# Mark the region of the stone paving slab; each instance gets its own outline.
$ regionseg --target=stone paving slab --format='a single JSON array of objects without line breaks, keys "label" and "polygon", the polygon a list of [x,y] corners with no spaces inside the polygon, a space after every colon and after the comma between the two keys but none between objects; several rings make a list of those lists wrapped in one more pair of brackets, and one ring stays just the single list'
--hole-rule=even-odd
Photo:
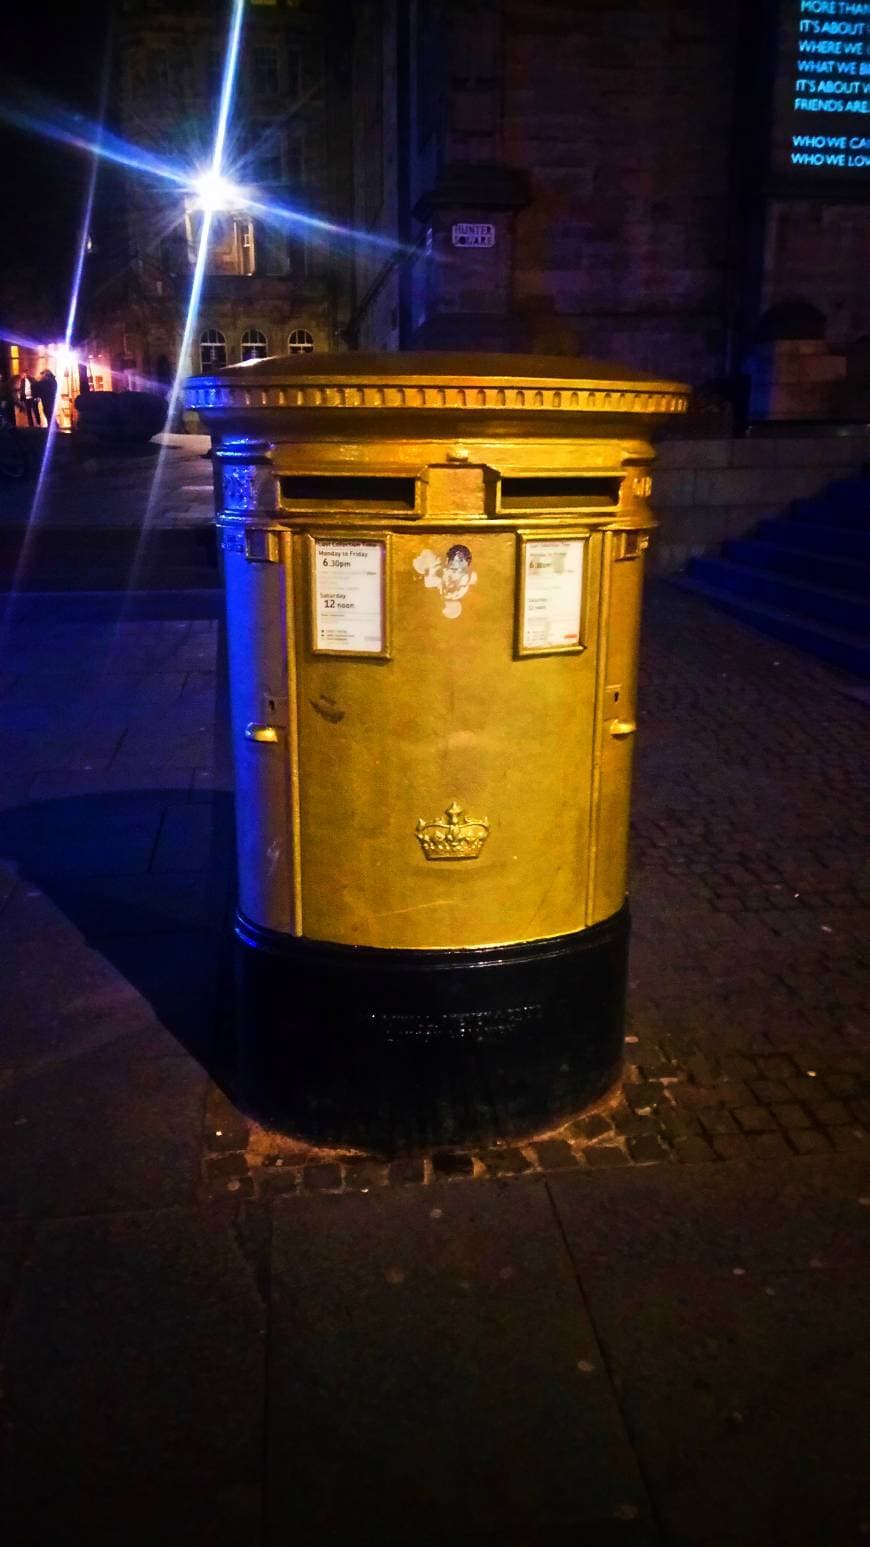
[{"label": "stone paving slab", "polygon": [[0,932],[0,1031],[1,1061],[10,1066],[40,1065],[53,1059],[70,1059],[92,1047],[106,1045],[121,1037],[136,1045],[142,1032],[154,1025],[154,1011],[128,978],[120,974],[102,952],[91,948],[70,917],[33,886],[21,882],[3,911]]},{"label": "stone paving slab", "polygon": [[[838,693],[839,678],[664,587],[654,587],[648,600],[636,785],[628,1060],[624,1093],[596,1115],[532,1145],[451,1160],[477,1175],[578,1164],[589,1166],[731,1160],[840,1151],[868,1143],[870,1015],[870,892],[867,880],[869,724],[865,707]],[[0,683],[0,712],[7,711],[17,765],[1,760],[0,792],[19,809],[3,836],[31,890],[43,890],[100,951],[135,962],[138,983],[159,989],[159,1007],[187,1046],[203,1044],[190,988],[174,992],[162,963],[169,931],[202,938],[222,927],[232,902],[231,835],[215,826],[215,793],[228,786],[223,732],[216,722],[215,625],[183,623],[21,627],[14,656],[29,667]],[[301,1170],[267,1171],[262,1161],[298,1160],[300,1135],[270,1149],[259,1134],[242,1176],[257,1190],[305,1184]],[[88,726],[98,721],[108,694],[117,742],[109,762],[97,767],[72,766],[94,756]],[[49,706],[58,717],[57,736],[15,730],[15,712],[41,714]],[[127,788],[133,792],[127,814],[109,798]],[[442,1162],[430,1155],[422,1176],[435,1178]],[[62,956],[48,969],[62,989]],[[354,1167],[339,1175],[339,1186],[355,1184]]]},{"label": "stone paving slab", "polygon": [[675,1547],[743,1547],[754,1542],[794,1547],[846,1547],[870,1533],[870,1439],[862,1418],[870,1361],[870,1163],[829,1158],[811,1169],[797,1160],[771,1164],[764,1173],[751,1166],[553,1177],[549,1186],[598,1336],[668,1542]]},{"label": "stone paving slab", "polygon": [[[411,1449],[429,1418],[421,1396],[434,1391],[437,1420],[420,1475],[430,1492],[458,1457],[448,1406],[472,1414],[460,1369],[479,1372],[491,1464],[532,1501],[544,1490],[572,1517],[586,1460],[572,1437],[600,1411],[605,1483],[635,1451],[652,1481],[652,1514],[604,1515],[604,1495],[590,1492],[590,1544],[642,1539],[710,1547],[840,1547],[865,1524],[855,1439],[865,1426],[858,1360],[866,1355],[866,1248],[854,1241],[848,1210],[870,1191],[870,886],[867,873],[870,719],[837,676],[661,586],[648,599],[634,806],[633,937],[625,1084],[597,1110],[525,1143],[401,1157],[317,1150],[306,1135],[267,1132],[234,1106],[224,1027],[232,866],[224,728],[215,722],[217,627],[209,622],[20,625],[6,635],[0,690],[0,1177],[8,1223],[0,1226],[0,1263],[14,1310],[5,1352],[21,1393],[30,1360],[49,1416],[48,1357],[36,1345],[78,1272],[76,1230],[93,1232],[93,1259],[127,1212],[201,1220],[192,1203],[235,1209],[233,1233],[258,1287],[268,1284],[272,1214],[282,1236],[271,1343],[275,1416],[269,1547],[288,1520],[302,1542],[281,1467],[295,1476],[287,1436],[302,1431],[312,1402],[338,1494],[347,1486],[335,1457],[355,1453],[349,1395],[396,1350],[397,1371],[359,1400],[383,1416],[364,1441],[406,1501],[417,1481]],[[160,1238],[172,1314],[160,1312],[148,1352],[115,1395],[121,1437],[138,1434],[140,1389],[156,1380],[167,1403],[172,1365],[207,1358],[198,1337],[202,1278],[185,1270],[185,1226]],[[59,1410],[70,1428],[74,1380],[91,1397],[80,1356],[93,1324],[126,1326],[131,1292],[87,1269],[64,1331]],[[560,1337],[586,1327],[575,1271],[612,1379],[608,1401],[563,1386],[563,1346],[546,1342],[548,1264]],[[492,1290],[456,1310],[464,1263],[484,1274],[517,1235],[531,1303],[484,1327]],[[395,1345],[386,1312],[409,1287],[373,1277],[376,1243],[406,1247],[424,1274],[426,1316],[401,1313]],[[474,1473],[475,1542],[527,1547],[537,1528],[490,1515]],[[30,1221],[51,1248],[50,1289],[29,1300]],[[547,1178],[575,1259],[523,1198],[540,1196]],[[463,1224],[442,1256],[425,1233],[445,1198]],[[520,1369],[538,1428],[513,1411],[510,1380],[524,1338],[531,1353]],[[112,1510],[133,1462],[104,1449],[87,1477],[104,1464]],[[351,1491],[366,1527],[387,1493],[357,1471]],[[21,1475],[37,1485],[44,1427],[21,1441]],[[237,1518],[239,1547],[263,1547],[246,1490]],[[362,1328],[367,1338],[358,1370],[326,1347],[328,1330],[346,1347]],[[293,1319],[303,1288],[309,1300],[308,1353],[299,1356]],[[94,1518],[102,1493],[82,1502],[70,1483],[66,1521]],[[173,746],[195,730],[179,767],[159,744],[163,711]],[[552,1371],[556,1422],[535,1384],[537,1367]],[[149,1540],[170,1507],[154,1481]],[[202,1496],[224,1509],[209,1463],[199,1476]],[[146,1326],[152,1270],[141,1269],[141,1316]],[[137,739],[158,741],[156,756],[133,757]],[[144,1476],[159,1476],[148,1436]],[[466,1427],[466,1451],[475,1459],[480,1436]],[[334,1399],[335,1445],[326,1430],[330,1393]],[[614,1509],[648,1508],[627,1492]],[[352,1230],[324,1231],[337,1218],[354,1219]],[[449,1499],[428,1512],[442,1524]]]},{"label": "stone paving slab", "polygon": [[413,1540],[418,1547],[541,1540],[548,1531],[595,1543],[656,1541],[643,1486],[546,1191],[534,1182],[482,1189],[449,1188],[436,1197],[415,1190],[378,1196],[285,1200],[276,1204],[274,1220],[266,1542],[280,1547],[292,1537],[310,1547],[347,1539],[376,1539],[390,1544]]},{"label": "stone paving slab", "polygon": [[[162,527],[209,525],[214,521],[214,498],[211,460],[204,456],[200,437],[194,437],[195,444],[179,440],[161,453],[154,443],[120,457],[108,451],[91,455],[67,440],[55,444],[54,454],[40,492],[39,523],[54,527],[139,528],[148,510],[151,526]],[[33,482],[14,483],[7,480],[3,482],[0,520],[5,527],[26,523],[33,507],[35,487]]]},{"label": "stone paving slab", "polygon": [[0,1216],[57,1217],[194,1202],[198,1189],[201,1122],[207,1076],[191,1058],[180,1056],[134,1060],[115,1049],[97,1046],[72,1058],[21,1071],[0,1090]]},{"label": "stone paving slab", "polygon": [[22,1547],[40,1547],[77,1538],[101,1547],[123,1542],[131,1547],[153,1547],[153,1543],[208,1543],[210,1547],[252,1547],[260,1540],[264,1309],[254,1263],[227,1212],[178,1209],[44,1224],[35,1234],[6,1340],[3,1408],[4,1534]]}]

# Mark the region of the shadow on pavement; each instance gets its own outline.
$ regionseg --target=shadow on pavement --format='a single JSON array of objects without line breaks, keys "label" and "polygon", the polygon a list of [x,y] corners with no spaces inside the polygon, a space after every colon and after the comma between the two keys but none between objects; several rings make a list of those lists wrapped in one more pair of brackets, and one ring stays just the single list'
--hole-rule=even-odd
[{"label": "shadow on pavement", "polygon": [[[228,918],[234,887],[234,840],[232,795],[216,791],[199,803],[185,790],[145,789],[85,795],[37,803],[0,813],[0,855],[13,863],[24,885],[32,882],[83,936],[87,946],[106,960],[150,1005],[162,1026],[225,1088],[235,1082],[231,1006],[231,956]],[[71,947],[66,963],[64,940],[46,936],[44,948],[31,956],[33,980],[12,988],[12,1015],[20,1004],[45,1004],[46,1017],[77,995],[77,957]],[[129,1028],[119,1023],[116,1034],[123,1039]],[[43,961],[45,980],[37,976]]]},{"label": "shadow on pavement", "polygon": [[[13,862],[23,883],[3,920],[12,981],[4,982],[4,1007],[13,1058],[69,1060],[96,1039],[134,1057],[171,1054],[170,1034],[241,1109],[264,1126],[314,1144],[395,1154],[499,1140],[545,1127],[551,1114],[577,1110],[576,1080],[585,1070],[585,1054],[574,1033],[556,1036],[500,1024],[495,1041],[466,1036],[429,1041],[423,1014],[421,1036],[386,1042],[356,985],[335,974],[292,968],[256,953],[256,972],[235,942],[232,927],[235,887],[233,800],[229,793],[211,791],[199,797],[184,789],[135,789],[55,799],[0,813],[0,854]],[[29,884],[62,915],[41,912]],[[105,964],[125,981],[113,986]],[[84,936],[84,949],[66,924]],[[608,1085],[617,1067],[601,1078]]]}]

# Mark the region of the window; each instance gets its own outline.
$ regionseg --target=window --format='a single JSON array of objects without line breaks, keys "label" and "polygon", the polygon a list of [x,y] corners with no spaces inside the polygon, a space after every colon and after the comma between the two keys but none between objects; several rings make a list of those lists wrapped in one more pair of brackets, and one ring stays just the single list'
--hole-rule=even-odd
[{"label": "window", "polygon": [[250,121],[243,127],[239,137],[242,152],[244,178],[255,183],[279,183],[283,181],[283,153],[284,129],[281,121]]},{"label": "window", "polygon": [[301,284],[306,282],[311,276],[315,266],[312,257],[312,246],[306,238],[298,235],[292,235],[286,242],[287,269],[294,280]]},{"label": "window", "polygon": [[241,343],[241,361],[265,358],[267,354],[267,340],[265,334],[257,329],[248,329],[243,333]]},{"label": "window", "polygon": [[244,275],[252,275],[254,271],[254,229],[251,221],[237,218],[233,220],[235,245],[238,255],[238,272]]},{"label": "window", "polygon": [[422,150],[438,125],[441,107],[442,74],[444,67],[442,32],[438,0],[419,0],[417,12],[416,61],[418,149]]},{"label": "window", "polygon": [[287,276],[290,271],[288,241],[285,233],[266,224],[257,226],[256,239],[256,270],[259,275]]},{"label": "window", "polygon": [[171,84],[170,79],[170,62],[168,49],[163,48],[149,48],[146,53],[146,84],[151,91],[164,93],[169,92]]},{"label": "window", "polygon": [[212,239],[209,245],[209,274],[252,274],[254,270],[254,227],[250,221],[236,215],[216,215],[212,220]]},{"label": "window", "polygon": [[206,93],[209,99],[218,99],[221,90],[224,59],[221,51],[213,46],[204,50],[203,62]]},{"label": "window", "polygon": [[312,334],[306,329],[298,328],[291,331],[288,338],[288,353],[299,353],[312,352],[314,348],[314,342]]},{"label": "window", "polygon": [[276,96],[280,88],[277,50],[273,47],[257,45],[253,48],[251,60],[250,74],[251,88],[256,96]]},{"label": "window", "polygon": [[203,331],[200,338],[200,368],[202,372],[224,367],[227,362],[227,350],[225,337],[218,329],[210,328]]},{"label": "window", "polygon": [[287,170],[288,182],[296,186],[304,185],[306,173],[306,149],[304,131],[298,128],[287,137]]},{"label": "window", "polygon": [[[245,216],[217,214],[212,217],[207,266],[208,273],[214,275],[253,275],[255,268],[255,243],[253,223]],[[201,211],[188,210],[186,218],[188,258],[191,267],[195,264],[202,221]]]},{"label": "window", "polygon": [[301,92],[302,80],[302,64],[301,55],[298,49],[291,46],[287,51],[285,58],[287,77],[287,95],[292,105]]}]

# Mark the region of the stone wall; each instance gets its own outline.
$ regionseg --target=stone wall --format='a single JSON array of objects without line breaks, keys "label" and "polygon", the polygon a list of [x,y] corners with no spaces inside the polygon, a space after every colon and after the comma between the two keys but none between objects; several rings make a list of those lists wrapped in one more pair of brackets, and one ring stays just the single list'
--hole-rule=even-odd
[{"label": "stone wall", "polygon": [[578,352],[627,360],[635,366],[699,382],[724,370],[737,6],[734,0],[658,0],[642,6],[621,0],[606,6],[589,0],[505,0],[503,156],[508,164],[527,170],[532,200],[517,218],[514,258],[514,305],[546,295],[559,315],[573,322]]},{"label": "stone wall", "polygon": [[670,573],[681,570],[692,556],[713,550],[725,539],[746,534],[760,520],[785,514],[792,500],[818,495],[831,480],[860,473],[870,461],[870,432],[859,434],[732,439],[664,440],[658,445],[651,504],[661,525],[650,546],[650,567],[653,573]]},{"label": "stone wall", "polygon": [[825,317],[827,341],[839,348],[870,332],[870,287],[867,283],[867,258],[870,251],[870,195],[864,194],[864,203],[799,198],[772,200],[768,209],[760,307],[761,312],[780,302],[801,298],[818,307]]}]

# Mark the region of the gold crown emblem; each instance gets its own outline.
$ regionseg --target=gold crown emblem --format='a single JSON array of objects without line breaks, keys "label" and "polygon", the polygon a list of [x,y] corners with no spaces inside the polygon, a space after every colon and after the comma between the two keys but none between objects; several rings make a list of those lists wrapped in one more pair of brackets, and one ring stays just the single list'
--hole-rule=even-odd
[{"label": "gold crown emblem", "polygon": [[442,817],[427,823],[421,817],[417,822],[416,835],[427,860],[449,860],[472,859],[477,857],[489,833],[489,823],[487,819],[472,819],[466,817],[462,807],[455,800]]}]

